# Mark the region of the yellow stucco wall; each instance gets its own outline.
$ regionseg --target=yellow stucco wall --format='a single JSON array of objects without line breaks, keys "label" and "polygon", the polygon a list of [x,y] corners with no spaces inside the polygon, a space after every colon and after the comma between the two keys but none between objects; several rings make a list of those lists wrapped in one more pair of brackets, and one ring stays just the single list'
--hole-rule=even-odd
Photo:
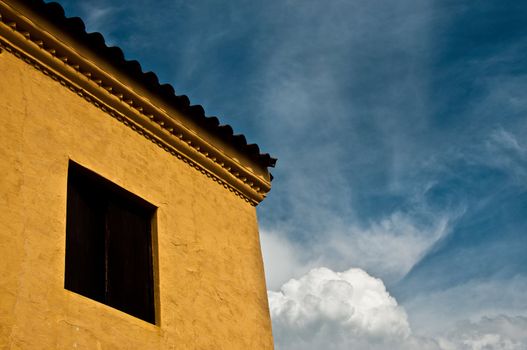
[{"label": "yellow stucco wall", "polygon": [[[45,75],[5,50],[0,57],[0,349],[272,349],[272,339],[255,209],[246,202]],[[159,325],[153,325],[64,289],[65,233],[67,174],[68,159],[73,160],[157,206],[158,282],[158,305]]]}]

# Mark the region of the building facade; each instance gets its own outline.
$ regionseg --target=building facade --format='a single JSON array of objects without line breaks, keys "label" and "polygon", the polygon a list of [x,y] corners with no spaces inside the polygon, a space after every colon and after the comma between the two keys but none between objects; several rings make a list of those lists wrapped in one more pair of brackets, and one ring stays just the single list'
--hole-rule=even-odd
[{"label": "building facade", "polygon": [[118,48],[107,48],[101,34],[87,34],[81,20],[66,18],[61,7],[38,0],[0,0],[0,257],[0,349],[273,349],[273,344],[255,207],[270,189],[269,167],[276,161],[234,133],[229,126],[221,126],[216,118],[205,117],[201,106],[191,106],[186,96],[176,96],[171,86],[159,84],[154,74],[142,72],[138,63],[126,61]]}]

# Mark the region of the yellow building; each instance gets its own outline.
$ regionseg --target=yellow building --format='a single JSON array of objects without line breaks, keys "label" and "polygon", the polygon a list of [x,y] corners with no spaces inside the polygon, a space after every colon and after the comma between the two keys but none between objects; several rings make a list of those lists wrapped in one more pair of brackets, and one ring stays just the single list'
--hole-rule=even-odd
[{"label": "yellow building", "polygon": [[267,154],[261,154],[256,145],[248,145],[242,135],[233,135],[230,126],[221,126],[216,118],[205,117],[201,106],[190,106],[186,96],[175,96],[172,86],[159,84],[154,73],[143,73],[137,62],[125,60],[120,49],[107,47],[99,33],[86,34],[82,20],[65,17],[61,6],[37,0],[0,0],[0,284],[0,349],[273,349],[272,338],[255,208],[270,189],[269,167],[276,161]]}]

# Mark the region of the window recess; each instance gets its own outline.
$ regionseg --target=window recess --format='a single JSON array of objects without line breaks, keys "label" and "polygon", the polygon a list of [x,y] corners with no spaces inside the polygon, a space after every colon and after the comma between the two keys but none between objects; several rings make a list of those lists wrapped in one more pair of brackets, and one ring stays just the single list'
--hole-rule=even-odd
[{"label": "window recess", "polygon": [[79,294],[117,309],[151,323],[155,323],[154,288],[152,246],[152,222],[156,210],[155,206],[70,160],[68,174],[66,236],[65,279],[65,288]]}]

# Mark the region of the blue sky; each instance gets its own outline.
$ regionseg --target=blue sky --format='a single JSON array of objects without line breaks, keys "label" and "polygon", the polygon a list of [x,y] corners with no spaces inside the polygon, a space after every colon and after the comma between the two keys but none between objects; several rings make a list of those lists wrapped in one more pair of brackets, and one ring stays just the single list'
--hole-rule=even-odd
[{"label": "blue sky", "polygon": [[[275,337],[278,350],[315,349],[323,344],[330,349],[478,349],[526,349],[527,289],[527,75],[527,3],[521,1],[417,0],[379,1],[341,0],[228,1],[62,0],[68,16],[82,16],[89,31],[102,31],[109,44],[122,47],[127,58],[140,60],[145,71],[156,71],[161,81],[172,83],[178,94],[187,94],[193,103],[202,104],[208,115],[215,115],[277,158],[272,193],[258,208]],[[377,306],[398,321],[386,324],[375,316],[375,307],[363,309],[353,297],[327,282],[336,280],[381,300]],[[317,308],[307,307],[301,290],[293,293],[287,282],[293,278],[318,298]],[[327,306],[328,299],[349,306],[350,313],[341,319]],[[354,267],[366,273],[339,274]],[[380,321],[379,332],[366,325]],[[290,316],[293,311],[303,322],[293,322]],[[297,308],[291,312],[284,304],[288,301]],[[364,316],[351,323],[358,311]],[[298,324],[309,324],[309,333]]]}]

